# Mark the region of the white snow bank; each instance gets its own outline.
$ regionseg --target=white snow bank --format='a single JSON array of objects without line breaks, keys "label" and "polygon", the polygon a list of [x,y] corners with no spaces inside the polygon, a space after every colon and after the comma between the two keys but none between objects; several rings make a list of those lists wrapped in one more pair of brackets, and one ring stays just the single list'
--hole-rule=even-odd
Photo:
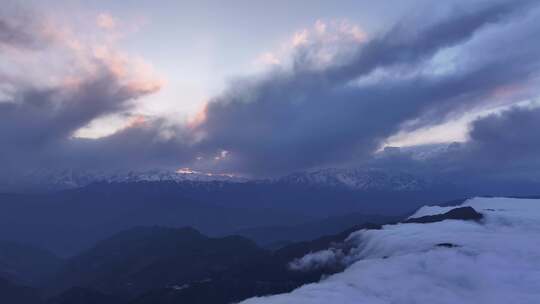
[{"label": "white snow bank", "polygon": [[[249,299],[243,302],[247,304],[272,303],[356,303],[401,303],[405,304],[434,303],[505,303],[540,303],[540,200],[511,199],[507,198],[476,198],[466,201],[463,205],[472,207],[485,216],[481,223],[453,220],[427,224],[401,224],[384,226],[382,230],[364,230],[353,233],[349,239],[357,244],[348,258],[356,261],[343,272],[329,277],[321,282],[305,285],[291,293],[267,297]],[[432,207],[418,210],[421,216],[450,211],[445,207],[438,210]],[[436,246],[442,243],[450,243],[457,247]]]},{"label": "white snow bank", "polygon": [[421,217],[426,216],[439,214],[443,214],[451,210],[457,206],[452,206],[448,207],[448,206],[444,207],[438,206],[424,206],[419,209],[412,215],[408,217],[408,219]]}]

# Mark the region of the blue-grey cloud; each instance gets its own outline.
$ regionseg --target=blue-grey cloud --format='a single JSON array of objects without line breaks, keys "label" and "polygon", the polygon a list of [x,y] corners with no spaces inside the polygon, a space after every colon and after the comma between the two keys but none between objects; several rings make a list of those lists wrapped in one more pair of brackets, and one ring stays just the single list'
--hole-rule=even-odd
[{"label": "blue-grey cloud", "polygon": [[411,149],[392,149],[369,161],[367,165],[387,170],[405,171],[422,176],[468,187],[474,193],[479,194],[506,195],[536,195],[540,178],[540,138],[535,131],[540,127],[540,108],[522,107],[513,107],[502,112],[479,118],[471,124],[470,138],[467,142],[427,147],[431,153],[425,154],[418,153],[419,147]]},{"label": "blue-grey cloud", "polygon": [[540,135],[535,131],[540,130],[540,108],[532,108],[516,107],[499,114],[494,114],[475,121],[472,126],[472,131],[470,132],[472,148],[483,154],[485,158],[496,158],[497,161],[504,162],[513,162],[517,159],[534,158],[540,158]]},{"label": "blue-grey cloud", "polygon": [[[323,68],[315,68],[311,58],[305,59],[303,49],[298,52],[293,70],[277,70],[260,80],[240,82],[209,104],[206,113],[207,121],[199,128],[206,136],[200,147],[211,150],[224,149],[231,152],[230,169],[263,174],[277,174],[290,171],[367,159],[384,139],[398,131],[406,121],[416,119],[432,123],[442,120],[449,112],[460,111],[486,101],[496,88],[527,80],[538,70],[538,56],[526,56],[522,53],[510,50],[492,54],[474,53],[480,60],[458,66],[454,71],[442,75],[418,72],[419,67],[426,64],[438,53],[451,47],[466,45],[474,36],[491,27],[504,27],[510,20],[523,18],[524,9],[530,2],[500,2],[495,4],[462,8],[428,25],[405,23],[399,23],[382,36],[374,38],[358,48],[355,53],[344,58],[335,58],[333,63]],[[356,84],[355,80],[371,76],[375,70],[387,71],[392,75],[379,81]],[[527,55],[533,54],[539,50],[539,44],[532,43],[527,48]],[[513,34],[504,31],[501,36]]]}]

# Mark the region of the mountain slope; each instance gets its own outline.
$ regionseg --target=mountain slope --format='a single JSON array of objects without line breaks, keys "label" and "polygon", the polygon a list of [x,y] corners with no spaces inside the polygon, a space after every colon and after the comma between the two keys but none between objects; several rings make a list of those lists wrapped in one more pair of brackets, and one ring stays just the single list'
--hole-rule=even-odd
[{"label": "mountain slope", "polygon": [[84,187],[94,183],[123,183],[146,182],[218,182],[229,183],[244,182],[248,179],[228,174],[216,174],[199,172],[187,169],[173,170],[157,170],[135,171],[112,171],[66,170],[36,170],[29,172],[18,178],[0,183],[0,191],[9,192],[47,191],[77,188]]},{"label": "mountain slope", "polygon": [[30,245],[9,241],[0,241],[0,277],[8,278],[16,282],[33,285],[37,284],[42,280],[57,271],[63,262],[60,258],[47,251]]},{"label": "mountain slope", "polygon": [[0,277],[0,302],[8,304],[41,304],[42,302],[41,298],[37,290],[30,287],[25,286],[16,284],[5,279]]},{"label": "mountain slope", "polygon": [[100,242],[94,247],[68,260],[67,264],[58,276],[54,279],[55,283],[53,290],[63,290],[70,287],[81,286],[99,291],[108,294],[130,297],[143,293],[151,289],[162,288],[170,286],[181,286],[192,282],[203,281],[213,276],[217,273],[240,267],[243,263],[248,263],[253,259],[265,259],[266,252],[257,247],[252,241],[239,237],[209,238],[190,228],[139,227],[122,232]]},{"label": "mountain slope", "polygon": [[[136,226],[160,225],[174,227],[191,226],[209,235],[222,235],[253,227],[297,226],[310,221],[353,213],[399,215],[411,212],[427,202],[447,200],[462,196],[459,191],[441,191],[434,189],[427,191],[367,191],[341,187],[327,187],[274,181],[234,183],[218,182],[191,182],[156,181],[150,182],[95,183],[85,187],[50,193],[28,194],[0,194],[0,239],[15,239],[46,248],[60,255],[73,254],[116,232]],[[330,233],[335,230],[320,233]]]},{"label": "mountain slope", "polygon": [[364,223],[381,224],[395,222],[403,217],[391,216],[369,215],[361,213],[351,213],[345,215],[329,217],[324,219],[312,221],[298,225],[288,226],[275,226],[248,228],[236,231],[235,234],[247,237],[255,241],[262,246],[270,248],[283,244],[309,240],[315,239],[321,236],[326,235],[336,234],[359,224]]},{"label": "mountain slope", "polygon": [[[351,229],[335,235],[324,236],[310,241],[290,244],[273,252],[267,251],[263,259],[257,259],[246,260],[238,267],[220,272],[206,280],[152,290],[134,300],[129,304],[168,304],[181,303],[220,304],[233,303],[254,296],[262,296],[291,291],[304,284],[318,281],[323,275],[327,275],[343,269],[330,267],[300,272],[291,270],[289,263],[294,260],[312,252],[331,246],[336,243],[342,243],[350,233]],[[368,229],[379,229],[378,225],[365,224],[356,227]]]},{"label": "mountain slope", "polygon": [[[50,299],[50,303],[68,303],[66,299],[82,299],[103,297],[105,300],[115,296],[118,302],[141,303],[228,303],[241,300],[252,296],[273,294],[290,291],[308,282],[315,282],[324,274],[332,273],[340,269],[330,268],[304,272],[292,271],[288,265],[291,261],[304,255],[343,241],[351,231],[286,246],[274,252],[262,249],[247,239],[235,236],[220,238],[209,238],[190,228],[177,229],[158,227],[138,227],[117,234],[100,242],[94,247],[70,259],[60,274],[50,280],[54,283],[48,290],[48,294],[59,294]],[[380,226],[367,224],[360,227],[367,228],[376,228]]]},{"label": "mountain slope", "polygon": [[[146,226],[157,225],[173,227],[192,226],[208,234],[222,234],[257,225],[273,225],[277,223],[297,223],[305,221],[306,217],[288,212],[261,207],[257,208],[238,208],[224,204],[218,205],[209,200],[199,200],[184,188],[173,182],[142,182],[138,183],[98,183],[82,188],[44,194],[0,194],[0,239],[15,239],[51,250],[59,255],[70,255],[87,248],[99,240],[119,231],[137,226]],[[195,193],[201,193],[202,189],[196,189]],[[214,184],[207,184],[212,187],[220,187]]]},{"label": "mountain slope", "polygon": [[[250,263],[245,263],[239,268],[231,272],[224,272],[208,281],[182,285],[175,288],[164,288],[148,292],[135,300],[132,304],[151,304],[195,303],[222,304],[234,302],[253,296],[266,296],[278,293],[289,292],[305,284],[316,282],[323,277],[345,270],[346,264],[336,257],[344,257],[354,252],[356,244],[348,239],[351,234],[359,230],[381,230],[383,226],[375,224],[360,224],[336,234],[324,236],[308,241],[294,243],[285,246],[273,252],[263,261],[255,260]],[[438,216],[437,220],[441,221],[451,218],[467,218],[458,216],[452,211],[447,214]]]}]

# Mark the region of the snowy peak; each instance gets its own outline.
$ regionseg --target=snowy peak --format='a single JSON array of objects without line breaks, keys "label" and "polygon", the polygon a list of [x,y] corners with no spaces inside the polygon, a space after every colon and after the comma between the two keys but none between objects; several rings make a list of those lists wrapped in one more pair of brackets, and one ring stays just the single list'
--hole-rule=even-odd
[{"label": "snowy peak", "polygon": [[165,181],[182,182],[186,181],[209,182],[213,181],[234,182],[243,182],[248,179],[230,174],[225,174],[205,173],[184,168],[174,171],[165,170],[135,171],[131,171],[126,173],[109,176],[105,181],[108,182],[127,182],[156,181]]},{"label": "snowy peak", "polygon": [[[24,185],[30,188],[38,188],[43,190],[75,188],[83,187],[96,182],[115,183],[155,182],[196,183],[218,182],[223,183],[245,183],[251,181],[258,183],[278,184],[296,186],[311,186],[366,191],[420,191],[433,189],[434,186],[442,186],[441,181],[436,181],[406,173],[375,169],[339,169],[333,168],[295,173],[274,179],[249,179],[245,177],[229,174],[209,173],[201,172],[186,168],[175,170],[162,170],[158,169],[142,171],[87,171],[69,170],[53,171],[39,170],[33,171],[16,180],[12,181],[12,185]],[[10,189],[8,184],[6,188]]]},{"label": "snowy peak", "polygon": [[189,181],[196,182],[214,182],[214,181],[235,183],[248,181],[245,178],[228,174],[205,173],[183,168],[175,171],[169,170],[124,171],[111,172],[95,171],[83,171],[73,170],[51,171],[34,171],[27,174],[20,179],[14,182],[14,184],[21,184],[49,189],[59,189],[83,187],[92,183],[100,182],[111,183],[153,182],[185,182]]},{"label": "snowy peak", "polygon": [[389,172],[381,170],[369,169],[338,169],[332,168],[308,172],[304,172],[292,174],[279,179],[280,182],[294,184],[298,184],[333,187],[342,187],[359,190],[400,191],[412,191],[425,189],[431,186],[432,182],[415,176],[410,174],[399,172]]}]

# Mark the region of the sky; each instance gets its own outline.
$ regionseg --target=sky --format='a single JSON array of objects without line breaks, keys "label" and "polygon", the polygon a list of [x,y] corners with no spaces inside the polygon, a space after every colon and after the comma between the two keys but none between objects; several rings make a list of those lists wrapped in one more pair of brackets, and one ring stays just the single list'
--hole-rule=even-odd
[{"label": "sky", "polygon": [[[430,170],[443,162],[461,175],[473,166],[478,171],[500,164],[510,174],[518,174],[524,164],[540,163],[534,154],[540,150],[540,141],[534,130],[538,123],[538,72],[540,43],[532,39],[540,32],[540,6],[534,1],[447,1],[443,4],[430,1],[272,1],[159,1],[18,1],[2,0],[5,8],[0,14],[0,145],[4,152],[0,157],[8,175],[40,169],[108,169],[189,168],[211,172],[224,172],[250,176],[274,176],[300,170],[334,166],[402,166],[404,170]],[[449,144],[460,143],[421,163],[408,153],[385,155],[385,147],[414,147],[430,144]],[[524,174],[536,178],[540,168],[534,166]],[[482,157],[496,152],[497,157]]]},{"label": "sky", "polygon": [[[386,5],[370,4],[369,11],[365,11],[366,1],[346,1],[337,6],[327,1],[305,2],[276,1],[270,4],[259,1],[233,1],[226,3],[215,1],[161,1],[159,5],[152,1],[34,1],[27,5],[44,12],[52,18],[65,20],[66,26],[76,27],[80,32],[94,31],[98,34],[108,35],[93,27],[100,27],[111,34],[120,36],[118,43],[122,50],[141,57],[155,68],[166,81],[166,85],[157,92],[140,100],[139,111],[145,115],[160,115],[172,120],[186,120],[197,113],[209,99],[221,92],[233,78],[260,72],[273,58],[272,53],[280,50],[293,39],[294,35],[312,27],[318,22],[338,21],[361,22],[363,27],[375,32],[386,25],[376,18],[382,13],[393,19],[398,14],[412,9],[402,4],[394,5],[389,13]],[[109,120],[102,123],[96,123],[78,134],[87,137],[96,137],[109,134],[120,126]],[[106,27],[100,23],[108,22]]]}]

